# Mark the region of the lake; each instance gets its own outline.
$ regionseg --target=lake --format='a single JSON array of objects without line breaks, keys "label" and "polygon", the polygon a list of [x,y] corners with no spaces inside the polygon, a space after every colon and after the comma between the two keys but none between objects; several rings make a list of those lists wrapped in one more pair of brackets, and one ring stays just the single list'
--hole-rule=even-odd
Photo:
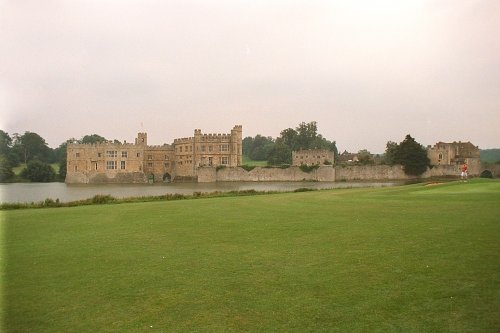
[{"label": "lake", "polygon": [[196,192],[235,191],[251,190],[262,191],[292,191],[300,188],[323,189],[360,187],[381,187],[399,185],[403,182],[217,182],[215,183],[175,183],[153,184],[86,184],[44,183],[16,183],[0,184],[0,202],[5,203],[26,203],[43,201],[47,198],[58,199],[62,202],[66,202],[86,199],[98,194],[109,195],[118,198],[149,196],[155,196],[174,193],[190,195]]}]

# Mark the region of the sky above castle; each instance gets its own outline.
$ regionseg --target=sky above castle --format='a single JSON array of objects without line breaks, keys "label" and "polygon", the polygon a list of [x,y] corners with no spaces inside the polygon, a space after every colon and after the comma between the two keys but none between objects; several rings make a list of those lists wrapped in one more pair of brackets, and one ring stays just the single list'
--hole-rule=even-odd
[{"label": "sky above castle", "polygon": [[317,121],[319,132],[328,139],[336,140],[339,150],[383,152],[387,141],[401,142],[408,133],[425,146],[440,141],[470,141],[484,149],[500,147],[500,0],[299,0],[295,1],[279,0],[70,0],[0,0],[0,128],[9,133],[38,132],[53,148],[70,138],[96,133],[111,139],[133,141],[137,132],[147,131],[150,144],[171,143],[174,138],[192,136],[194,128],[201,128],[204,133],[226,133],[236,124],[243,124],[243,136],[263,135],[277,137],[282,129],[296,126],[301,122]]}]

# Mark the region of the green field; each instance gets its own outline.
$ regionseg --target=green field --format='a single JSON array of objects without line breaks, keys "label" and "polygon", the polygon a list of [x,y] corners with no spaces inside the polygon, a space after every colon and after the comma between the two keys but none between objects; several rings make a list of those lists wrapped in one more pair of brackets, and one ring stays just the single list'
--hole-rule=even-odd
[{"label": "green field", "polygon": [[[18,176],[20,175],[22,171],[26,168],[26,164],[23,163],[16,167],[15,167],[12,169],[15,175]],[[59,172],[60,167],[58,163],[53,163],[51,164],[50,164],[56,174],[60,173]]]},{"label": "green field", "polygon": [[378,189],[349,189],[239,197],[227,197],[175,201],[2,211],[2,298],[3,332],[229,332],[233,331],[270,332],[500,332],[500,181],[479,179],[465,183],[457,182],[426,186],[422,184]]},{"label": "green field", "polygon": [[243,165],[260,167],[267,166],[267,161],[258,161],[252,160],[248,157],[245,155],[243,155],[243,157],[242,161]]}]

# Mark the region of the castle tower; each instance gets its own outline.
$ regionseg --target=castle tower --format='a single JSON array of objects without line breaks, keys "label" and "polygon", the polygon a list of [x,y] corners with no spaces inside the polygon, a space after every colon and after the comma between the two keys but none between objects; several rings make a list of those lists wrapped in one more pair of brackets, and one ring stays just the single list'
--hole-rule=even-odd
[{"label": "castle tower", "polygon": [[137,138],[135,140],[135,144],[138,145],[147,145],[147,133],[138,133]]},{"label": "castle tower", "polygon": [[238,166],[242,165],[242,126],[240,125],[235,125],[233,129],[231,131],[231,137],[230,141],[231,149],[231,160],[230,165],[234,167],[234,166]]}]

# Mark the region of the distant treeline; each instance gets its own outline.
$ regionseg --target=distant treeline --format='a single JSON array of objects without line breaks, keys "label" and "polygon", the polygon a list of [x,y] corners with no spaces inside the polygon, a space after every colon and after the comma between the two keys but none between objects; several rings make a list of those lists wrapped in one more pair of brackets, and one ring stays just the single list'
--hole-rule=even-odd
[{"label": "distant treeline", "polygon": [[480,151],[480,156],[481,162],[485,163],[496,164],[500,164],[500,149],[486,149]]}]

